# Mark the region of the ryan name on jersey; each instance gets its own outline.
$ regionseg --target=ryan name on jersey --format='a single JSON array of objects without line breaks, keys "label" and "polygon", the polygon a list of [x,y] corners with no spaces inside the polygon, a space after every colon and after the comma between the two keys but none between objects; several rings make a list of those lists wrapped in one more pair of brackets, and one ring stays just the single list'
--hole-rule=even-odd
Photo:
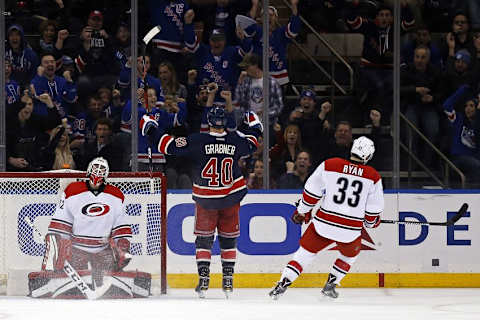
[{"label": "ryan name on jersey", "polygon": [[233,157],[236,148],[234,145],[226,144],[207,144],[203,147],[205,147],[205,152],[207,155],[214,154],[223,154],[232,155]]},{"label": "ryan name on jersey", "polygon": [[364,169],[352,164],[347,164],[349,165],[344,165],[343,169],[343,173],[360,176],[363,176],[363,173]]}]

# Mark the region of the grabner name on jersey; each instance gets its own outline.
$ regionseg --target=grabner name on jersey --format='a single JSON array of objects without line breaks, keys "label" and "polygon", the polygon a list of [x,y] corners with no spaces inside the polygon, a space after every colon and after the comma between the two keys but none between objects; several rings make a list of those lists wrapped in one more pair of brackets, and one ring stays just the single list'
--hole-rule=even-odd
[{"label": "grabner name on jersey", "polygon": [[363,174],[364,169],[362,168],[360,168],[354,165],[344,165],[343,172],[344,173],[360,176],[364,175]]},{"label": "grabner name on jersey", "polygon": [[236,148],[234,145],[226,144],[208,144],[206,145],[205,146],[205,152],[207,155],[212,154],[221,154],[234,155],[235,149]]}]

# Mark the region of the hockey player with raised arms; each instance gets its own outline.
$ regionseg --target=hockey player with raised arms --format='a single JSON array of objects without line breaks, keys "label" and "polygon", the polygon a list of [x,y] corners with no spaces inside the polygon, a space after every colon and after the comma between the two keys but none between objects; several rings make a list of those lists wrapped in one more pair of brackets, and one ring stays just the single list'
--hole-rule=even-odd
[{"label": "hockey player with raised arms", "polygon": [[[209,127],[209,133],[195,133],[185,137],[175,138],[166,134],[159,139],[158,150],[164,154],[190,157],[192,162],[193,180],[192,196],[195,203],[195,224],[194,228],[196,252],[196,260],[199,277],[199,282],[195,290],[203,299],[209,286],[211,251],[214,240],[215,230],[217,230],[221,253],[222,271],[223,275],[222,288],[227,298],[233,289],[233,277],[236,254],[237,239],[240,233],[239,224],[239,216],[240,202],[247,193],[247,186],[238,164],[239,159],[254,152],[258,146],[257,137],[264,131],[256,113],[246,112],[240,131],[230,132],[225,130],[226,122],[226,116],[224,107],[213,107],[208,111],[207,120]],[[162,129],[152,129],[159,126],[152,118],[144,119],[142,131],[147,134],[154,134]]]},{"label": "hockey player with raised arms", "polygon": [[[109,297],[119,298],[136,296],[136,292],[149,292],[150,274],[135,272],[124,272],[123,268],[130,262],[131,256],[129,252],[132,235],[131,225],[127,223],[124,205],[124,196],[121,190],[114,186],[106,183],[109,172],[108,162],[103,158],[99,157],[94,159],[89,163],[87,171],[87,181],[72,182],[65,189],[55,213],[50,222],[45,240],[47,245],[42,265],[42,272],[30,273],[29,278],[30,295],[34,297],[57,297],[84,298],[76,289],[74,284],[63,272],[65,260],[82,276],[90,273],[89,268],[91,268],[92,290],[101,286],[108,276],[111,288]],[[148,286],[137,289],[134,283],[137,278],[147,279]]]},{"label": "hockey player with raised arms", "polygon": [[[307,223],[312,220],[300,240],[300,246],[283,271],[280,280],[269,294],[274,300],[278,299],[297,278],[307,266],[311,264],[318,253],[334,242],[338,248],[338,257],[334,263],[328,277],[327,282],[322,290],[322,294],[331,298],[338,298],[336,287],[348,272],[355,261],[361,249],[361,231],[364,226],[368,228],[377,228],[380,223],[380,215],[384,209],[384,202],[382,182],[380,175],[375,169],[365,164],[373,157],[375,149],[373,142],[369,139],[363,136],[353,141],[350,160],[338,158],[330,158],[321,163],[307,181],[304,188],[302,199],[292,217],[293,222],[298,224]],[[321,204],[313,214],[312,210],[319,200]]]}]

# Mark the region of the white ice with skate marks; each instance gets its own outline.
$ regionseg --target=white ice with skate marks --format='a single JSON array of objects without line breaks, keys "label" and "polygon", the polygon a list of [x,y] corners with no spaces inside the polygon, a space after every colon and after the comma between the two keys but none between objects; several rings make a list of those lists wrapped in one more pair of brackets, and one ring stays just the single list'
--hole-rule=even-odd
[{"label": "white ice with skate marks", "polygon": [[162,319],[167,320],[185,319],[187,320],[204,319],[252,320],[259,319],[286,320],[357,320],[361,319],[376,320],[414,320],[418,319],[425,320],[433,319],[438,320],[480,320],[480,289],[368,289],[338,288],[339,298],[335,300],[323,298],[319,288],[311,289],[289,288],[285,294],[274,302],[268,295],[269,289],[235,289],[228,301],[220,289],[209,289],[205,299],[199,299],[193,289],[170,289],[166,296],[128,300],[83,300],[79,301],[36,299],[21,297],[0,297],[0,319],[51,320],[55,319],[68,320],[78,319],[87,320],[117,320],[121,319],[136,320]]}]

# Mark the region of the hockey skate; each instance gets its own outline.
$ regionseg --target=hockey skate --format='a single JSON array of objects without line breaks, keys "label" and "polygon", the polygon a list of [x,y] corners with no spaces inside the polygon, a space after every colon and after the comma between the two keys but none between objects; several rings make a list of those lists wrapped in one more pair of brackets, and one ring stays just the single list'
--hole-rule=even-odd
[{"label": "hockey skate", "polygon": [[234,271],[233,267],[227,266],[228,267],[223,267],[222,289],[227,299],[228,299],[231,294],[233,291],[233,275]]},{"label": "hockey skate", "polygon": [[335,289],[336,287],[335,280],[337,279],[335,275],[329,274],[329,276],[327,282],[321,292],[325,297],[332,298],[334,299],[338,297],[338,294]]},{"label": "hockey skate", "polygon": [[292,282],[287,278],[283,278],[281,281],[277,282],[276,286],[275,287],[272,291],[270,291],[269,295],[273,300],[277,300],[280,296],[284,294],[287,289],[291,284]]},{"label": "hockey skate", "polygon": [[210,272],[208,267],[204,266],[200,267],[199,267],[198,271],[199,275],[199,282],[195,289],[195,292],[197,292],[199,296],[199,298],[205,298],[206,292],[208,290],[209,284],[209,276]]}]

